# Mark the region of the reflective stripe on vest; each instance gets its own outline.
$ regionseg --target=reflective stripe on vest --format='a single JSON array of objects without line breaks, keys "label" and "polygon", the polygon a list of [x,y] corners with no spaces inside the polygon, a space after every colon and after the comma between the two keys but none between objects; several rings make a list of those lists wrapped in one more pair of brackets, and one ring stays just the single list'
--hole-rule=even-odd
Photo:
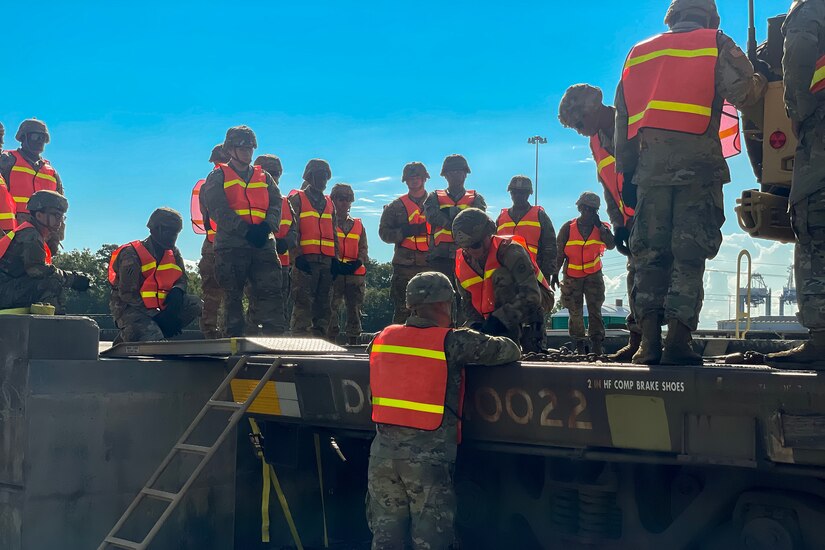
[{"label": "reflective stripe on vest", "polygon": [[821,56],[816,63],[815,69],[810,88],[811,93],[816,93],[825,90],[825,55]]},{"label": "reflective stripe on vest", "polygon": [[600,229],[595,225],[587,240],[584,240],[578,227],[578,218],[570,221],[569,230],[569,236],[564,251],[568,263],[565,275],[576,278],[581,278],[600,271],[602,267],[601,257],[605,250],[605,245],[600,239]]},{"label": "reflective stripe on vest", "polygon": [[427,222],[425,214],[422,211],[423,206],[417,204],[407,195],[403,195],[400,199],[406,210],[407,216],[407,222],[410,224],[416,224],[427,223],[427,234],[423,235],[418,235],[406,237],[400,244],[401,247],[420,252],[426,252],[430,249],[428,239],[431,232],[431,227]]},{"label": "reflective stripe on vest", "polygon": [[[456,255],[455,274],[458,282],[471,296],[471,302],[474,308],[486,319],[496,308],[495,295],[493,285],[493,277],[495,272],[501,265],[498,259],[498,250],[503,243],[516,244],[527,250],[527,245],[523,237],[517,235],[505,236],[494,235],[491,240],[491,244],[485,264],[483,274],[478,273],[468,262],[462,249]],[[549,290],[549,284],[531,255],[530,257],[536,277],[540,285]]]},{"label": "reflective stripe on vest", "polygon": [[625,226],[635,214],[634,210],[624,204],[622,195],[623,185],[623,175],[616,172],[616,162],[614,156],[609,153],[602,145],[598,133],[590,137],[590,148],[597,166],[598,178],[613,199],[623,217]]},{"label": "reflective stripe on vest", "polygon": [[435,430],[441,426],[444,414],[448,375],[445,347],[445,338],[452,329],[439,327],[419,328],[391,324],[374,339],[370,354],[370,387],[372,394],[372,420],[377,423],[397,425],[425,430]]},{"label": "reflective stripe on vest", "polygon": [[[351,262],[359,259],[359,244],[364,230],[362,222],[360,218],[353,218],[354,223],[348,234],[340,226],[336,227],[339,244],[339,259],[345,263]],[[366,274],[366,266],[362,265],[352,274],[362,276]]]},{"label": "reflective stripe on vest", "polygon": [[[282,197],[282,202],[281,219],[279,229],[275,236],[276,239],[284,239],[287,235],[294,221],[288,197]],[[290,255],[288,250],[282,254],[279,254],[280,261],[282,266],[287,267],[290,265]]]},{"label": "reflective stripe on vest", "polygon": [[[464,195],[458,201],[454,201],[448,194],[446,190],[437,190],[436,193],[440,209],[448,209],[452,207],[457,207],[462,210],[472,206],[476,195],[475,191],[471,190],[466,190]],[[451,229],[435,226],[433,230],[434,245],[438,245],[444,243],[453,243],[452,233]]]},{"label": "reflective stripe on vest", "polygon": [[638,44],[632,49],[627,59],[622,76],[622,84],[628,115],[628,139],[635,137],[641,128],[654,128],[700,135],[707,131],[710,123],[715,95],[715,70],[718,58],[717,31],[713,29],[701,29],[689,32],[661,34]]},{"label": "reflective stripe on vest", "polygon": [[253,173],[248,184],[227,164],[218,164],[224,175],[224,189],[229,205],[237,215],[243,218],[247,223],[254,224],[263,223],[269,206],[269,194],[265,171],[258,165],[253,166]]},{"label": "reflective stripe on vest", "polygon": [[6,183],[1,174],[0,176],[0,230],[5,231],[10,231],[15,229],[16,225],[16,221],[15,217],[16,213],[16,208],[11,195],[8,190]]},{"label": "reflective stripe on vest", "polygon": [[140,292],[144,305],[147,309],[164,309],[166,296],[183,274],[182,269],[177,265],[173,250],[165,250],[159,265],[153,256],[145,247],[141,241],[134,241],[120,247],[113,252],[109,264],[108,276],[110,284],[114,285],[116,280],[115,262],[122,250],[130,246],[134,248],[141,263],[141,272],[143,279]]},{"label": "reflective stripe on vest", "polygon": [[524,239],[532,257],[535,258],[538,252],[538,247],[541,235],[541,225],[539,221],[539,212],[544,210],[541,206],[532,206],[519,222],[515,222],[510,214],[510,209],[502,209],[497,221],[497,234],[502,236],[513,235],[519,235]]},{"label": "reflective stripe on vest", "polygon": [[330,198],[325,195],[325,208],[321,214],[315,209],[304,191],[297,191],[301,201],[301,211],[299,215],[299,229],[300,237],[299,244],[302,254],[320,254],[331,257],[335,257],[335,249],[334,240],[335,236],[332,217],[334,208]]},{"label": "reflective stripe on vest", "polygon": [[27,204],[32,194],[37,191],[44,190],[57,191],[56,173],[47,160],[42,158],[42,165],[36,171],[32,166],[18,151],[10,151],[15,159],[15,163],[11,170],[8,183],[8,188],[16,207],[16,214],[28,213]]},{"label": "reflective stripe on vest", "polygon": [[[28,222],[23,222],[13,230],[10,230],[1,237],[0,238],[0,258],[1,260],[9,249],[16,235],[25,230],[30,229],[35,230],[34,226]],[[45,257],[45,265],[52,265],[52,254],[48,245],[44,241],[43,246]]]}]

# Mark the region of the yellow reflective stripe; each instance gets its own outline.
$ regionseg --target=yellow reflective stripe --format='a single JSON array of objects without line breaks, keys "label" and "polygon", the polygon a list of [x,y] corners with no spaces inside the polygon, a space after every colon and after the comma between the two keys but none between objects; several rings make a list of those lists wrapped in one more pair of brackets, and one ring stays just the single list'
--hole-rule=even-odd
[{"label": "yellow reflective stripe", "polygon": [[4,213],[0,212],[0,220],[8,219],[12,219],[15,218],[15,214],[10,212],[8,213]]},{"label": "yellow reflective stripe", "polygon": [[583,265],[572,264],[568,264],[568,268],[578,270],[583,270],[588,268],[593,267],[601,263],[601,259],[599,258],[591,262]]},{"label": "yellow reflective stripe", "polygon": [[380,406],[405,409],[428,413],[439,414],[443,414],[444,410],[444,406],[396,399],[373,397],[372,400],[372,404]]},{"label": "yellow reflective stripe", "polygon": [[420,215],[420,211],[419,209],[415,209],[408,217],[408,222],[412,222],[412,221],[416,216]]},{"label": "yellow reflective stripe", "polygon": [[514,227],[516,226],[515,222],[511,222],[513,221],[509,222],[505,222],[502,224],[498,226],[498,231],[502,230],[503,228]]},{"label": "yellow reflective stripe", "polygon": [[284,226],[291,227],[292,223],[293,223],[292,220],[282,219],[280,223],[281,226]]},{"label": "yellow reflective stripe", "polygon": [[686,58],[707,57],[718,57],[718,48],[712,47],[692,50],[670,48],[656,51],[632,58],[628,59],[625,65],[625,69],[632,67],[657,58],[666,56],[669,57]]},{"label": "yellow reflective stripe", "polygon": [[141,291],[141,298],[154,298],[165,299],[168,293],[161,291],[156,291],[158,292],[150,291]]},{"label": "yellow reflective stripe", "polygon": [[155,269],[157,265],[154,261],[149,263],[141,265],[141,271],[144,272],[153,269]]},{"label": "yellow reflective stripe", "polygon": [[313,217],[323,219],[331,219],[333,215],[327,213],[321,214],[315,211],[310,211],[306,212],[301,212],[299,218]]},{"label": "yellow reflective stripe", "polygon": [[7,232],[5,236],[10,240],[14,239],[15,236],[17,231],[11,230]]},{"label": "yellow reflective stripe", "polygon": [[238,210],[234,212],[240,216],[249,215],[255,217],[261,218],[265,218],[267,214],[263,211],[254,209],[253,210],[245,209]]},{"label": "yellow reflective stripe", "polygon": [[450,236],[452,235],[452,232],[449,230],[444,229],[437,231],[434,235],[435,239],[436,238],[442,234]]},{"label": "yellow reflective stripe", "polygon": [[441,351],[415,347],[390,345],[384,344],[377,345],[373,345],[372,350],[373,353],[388,353],[400,355],[404,355],[422,357],[447,361],[446,360],[445,353]]},{"label": "yellow reflective stripe", "polygon": [[21,196],[13,196],[13,198],[14,202],[18,203],[27,204],[29,200],[29,197]]},{"label": "yellow reflective stripe", "polygon": [[712,112],[711,107],[686,103],[652,100],[642,112],[629,117],[628,124],[631,125],[641,120],[649,110],[656,110],[694,114],[711,117]]},{"label": "yellow reflective stripe", "polygon": [[590,245],[596,244],[600,245],[604,245],[605,244],[601,241],[597,240],[589,240],[584,243],[585,246]]},{"label": "yellow reflective stripe", "polygon": [[251,182],[245,186],[248,189],[264,188],[267,188],[268,186],[266,182]]},{"label": "yellow reflective stripe", "polygon": [[428,241],[428,237],[424,236],[412,237],[406,237],[405,240],[408,240],[417,243],[425,243]]},{"label": "yellow reflective stripe", "polygon": [[540,222],[536,221],[520,221],[517,225],[518,227],[525,226],[541,227]]},{"label": "yellow reflective stripe", "polygon": [[611,155],[608,155],[608,156],[601,160],[597,165],[597,169],[600,173],[605,167],[615,163],[615,157]]},{"label": "yellow reflective stripe", "polygon": [[224,187],[225,189],[235,185],[240,185],[244,186],[245,184],[246,183],[239,179],[234,179],[236,180],[232,180],[224,182]]},{"label": "yellow reflective stripe", "polygon": [[825,65],[816,70],[814,73],[810,87],[813,88],[822,81],[825,80]]},{"label": "yellow reflective stripe", "polygon": [[455,205],[461,210],[471,207],[469,206],[471,205],[464,204],[462,205]]},{"label": "yellow reflective stripe", "polygon": [[341,232],[337,232],[337,236],[340,238],[346,238],[356,240],[360,240],[360,235],[356,234],[345,234]]},{"label": "yellow reflective stripe", "polygon": [[537,254],[538,248],[534,246],[532,246],[528,244],[528,250],[529,250],[535,254]]},{"label": "yellow reflective stripe", "polygon": [[180,267],[176,264],[162,264],[156,269],[159,271],[168,270],[172,269],[175,270],[182,271]]},{"label": "yellow reflective stripe", "polygon": [[460,282],[461,286],[465,289],[467,289],[472,286],[483,282],[483,280],[481,276],[476,276]]},{"label": "yellow reflective stripe", "polygon": [[566,246],[573,245],[584,245],[585,243],[585,241],[577,240],[569,240],[571,241],[567,241]]},{"label": "yellow reflective stripe", "polygon": [[35,175],[37,173],[32,169],[20,166],[14,166],[13,168],[12,166],[12,171],[23,172],[31,175]]},{"label": "yellow reflective stripe", "polygon": [[56,178],[53,176],[40,173],[36,173],[36,178],[38,178],[45,179],[54,183],[56,183]]},{"label": "yellow reflective stripe", "polygon": [[322,239],[320,240],[301,240],[298,244],[302,246],[307,245],[330,246],[334,246],[334,241]]},{"label": "yellow reflective stripe", "polygon": [[323,219],[331,219],[333,215],[325,213],[323,214],[321,214],[320,218]]}]

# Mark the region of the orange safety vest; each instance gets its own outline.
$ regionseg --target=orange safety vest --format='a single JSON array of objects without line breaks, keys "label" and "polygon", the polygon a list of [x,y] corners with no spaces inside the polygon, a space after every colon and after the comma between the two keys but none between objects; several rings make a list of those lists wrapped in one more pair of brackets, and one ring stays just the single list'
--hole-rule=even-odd
[{"label": "orange safety vest", "polygon": [[[475,190],[466,190],[464,196],[457,201],[455,201],[448,195],[446,190],[437,190],[436,193],[440,209],[448,209],[452,207],[457,207],[462,210],[472,206],[476,196]],[[453,243],[452,233],[451,229],[436,226],[433,233],[435,246],[439,245],[443,243]]]},{"label": "orange safety vest", "polygon": [[448,377],[448,370],[445,352],[445,339],[452,329],[439,327],[419,328],[400,325],[390,325],[374,338],[370,354],[370,388],[372,395],[372,420],[377,423],[397,425],[431,431],[439,428],[443,420]]},{"label": "orange safety vest", "polygon": [[581,278],[599,272],[602,267],[601,257],[606,248],[604,243],[600,239],[600,228],[595,225],[587,241],[583,238],[578,228],[577,219],[572,219],[569,226],[569,235],[564,250],[568,263],[565,275],[576,278]]},{"label": "orange safety vest", "polygon": [[205,222],[201,208],[199,197],[202,187],[206,180],[202,179],[197,181],[192,191],[190,205],[190,211],[192,226],[194,233],[200,235],[206,235],[206,239],[211,243],[214,243],[214,239],[217,228],[215,221],[209,218],[210,226],[205,228]]},{"label": "orange safety vest", "polygon": [[265,171],[258,165],[253,166],[253,173],[248,184],[227,164],[218,164],[224,175],[224,190],[230,207],[249,224],[258,224],[263,223],[269,206],[269,194]]},{"label": "orange safety vest", "polygon": [[532,257],[535,258],[538,252],[538,247],[541,235],[541,226],[539,220],[539,212],[545,210],[540,206],[532,206],[519,222],[515,222],[510,214],[510,209],[503,208],[497,220],[497,234],[502,236],[517,235],[523,238]]},{"label": "orange safety vest", "polygon": [[301,201],[301,211],[299,216],[300,248],[302,254],[320,254],[331,257],[335,257],[335,250],[334,241],[335,235],[332,218],[334,207],[331,199],[325,195],[326,204],[322,214],[315,210],[305,191],[297,191]]},{"label": "orange safety vest", "polygon": [[700,29],[689,32],[660,34],[634,46],[627,58],[622,76],[622,84],[628,115],[628,139],[635,137],[641,128],[653,128],[700,135],[707,131],[711,120],[714,100],[716,96],[715,83],[715,70],[718,58],[717,29]]},{"label": "orange safety vest", "polygon": [[[279,229],[275,236],[276,239],[284,239],[288,233],[293,223],[294,222],[288,197],[283,197],[282,202],[281,219]],[[287,267],[290,265],[290,255],[288,250],[282,254],[279,254],[279,258],[282,266]]]},{"label": "orange safety vest", "polygon": [[0,174],[0,231],[10,231],[15,229],[16,223],[15,215],[16,213],[16,208],[11,195],[9,192],[4,178]]},{"label": "orange safety vest", "polygon": [[110,284],[114,285],[116,279],[115,262],[121,251],[131,245],[137,253],[140,261],[143,280],[140,291],[144,306],[148,309],[164,309],[166,296],[183,274],[182,270],[177,264],[172,250],[166,250],[159,265],[141,241],[134,241],[116,249],[113,253],[109,262],[108,277]]},{"label": "orange safety vest", "polygon": [[817,61],[810,88],[811,93],[815,94],[821,91],[825,90],[825,55],[822,55]]},{"label": "orange safety vest", "polygon": [[421,207],[417,204],[407,195],[403,195],[400,199],[406,210],[409,225],[416,224],[427,223],[427,235],[418,235],[407,237],[400,243],[400,246],[418,252],[427,252],[429,249],[428,236],[431,231],[431,227],[427,222],[425,214],[421,211]]},{"label": "orange safety vest", "polygon": [[[460,286],[470,293],[472,306],[486,319],[496,309],[493,282],[493,276],[495,272],[501,265],[498,259],[498,252],[501,245],[506,242],[511,244],[515,243],[527,249],[527,245],[523,237],[516,235],[505,236],[495,235],[492,239],[491,244],[485,264],[483,274],[478,273],[467,261],[462,250],[456,256],[455,274]],[[546,289],[550,290],[549,284],[536,263],[534,258],[530,256],[538,283]]]},{"label": "orange safety vest", "polygon": [[[362,221],[358,218],[354,218],[354,223],[349,233],[345,233],[340,226],[336,227],[339,244],[339,259],[345,263],[354,261],[359,259],[359,244],[364,232]],[[363,276],[366,274],[366,266],[363,265],[355,271],[354,275]]]},{"label": "orange safety vest", "polygon": [[[17,233],[27,229],[35,229],[31,223],[27,222],[23,222],[13,230],[11,230],[4,234],[0,239],[0,260],[9,249]],[[45,265],[52,265],[52,254],[48,245],[44,241],[43,246],[45,254]]]},{"label": "orange safety vest", "polygon": [[27,205],[31,195],[40,190],[57,191],[56,174],[48,160],[44,159],[41,167],[36,170],[32,166],[18,151],[10,151],[15,159],[15,163],[11,170],[8,185],[12,198],[16,206],[16,214],[28,213]]},{"label": "orange safety vest", "polygon": [[626,225],[635,214],[634,209],[629,207],[624,204],[622,196],[623,185],[624,181],[623,174],[617,174],[615,157],[608,152],[602,145],[598,133],[590,137],[590,147],[595,161],[597,165],[598,176],[601,182],[612,198],[619,209]]}]

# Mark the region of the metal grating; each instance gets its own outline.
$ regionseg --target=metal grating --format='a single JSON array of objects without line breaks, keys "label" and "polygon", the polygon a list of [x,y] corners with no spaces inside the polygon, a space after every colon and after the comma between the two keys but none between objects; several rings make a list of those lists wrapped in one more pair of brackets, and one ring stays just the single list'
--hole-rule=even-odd
[{"label": "metal grating", "polygon": [[121,343],[99,353],[102,357],[167,356],[206,356],[225,357],[242,354],[250,355],[307,354],[346,353],[347,349],[318,338],[303,338],[283,337],[277,338],[251,337],[249,338],[230,338],[211,340],[192,340]]}]

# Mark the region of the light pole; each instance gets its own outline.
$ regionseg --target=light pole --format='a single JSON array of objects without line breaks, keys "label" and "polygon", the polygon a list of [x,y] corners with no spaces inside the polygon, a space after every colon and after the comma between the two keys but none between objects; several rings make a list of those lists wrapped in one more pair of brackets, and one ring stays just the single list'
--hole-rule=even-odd
[{"label": "light pole", "polygon": [[535,144],[536,148],[536,152],[535,169],[536,172],[535,177],[535,204],[538,205],[538,171],[539,149],[539,144],[547,144],[547,139],[541,136],[538,135],[528,138],[528,144]]}]

